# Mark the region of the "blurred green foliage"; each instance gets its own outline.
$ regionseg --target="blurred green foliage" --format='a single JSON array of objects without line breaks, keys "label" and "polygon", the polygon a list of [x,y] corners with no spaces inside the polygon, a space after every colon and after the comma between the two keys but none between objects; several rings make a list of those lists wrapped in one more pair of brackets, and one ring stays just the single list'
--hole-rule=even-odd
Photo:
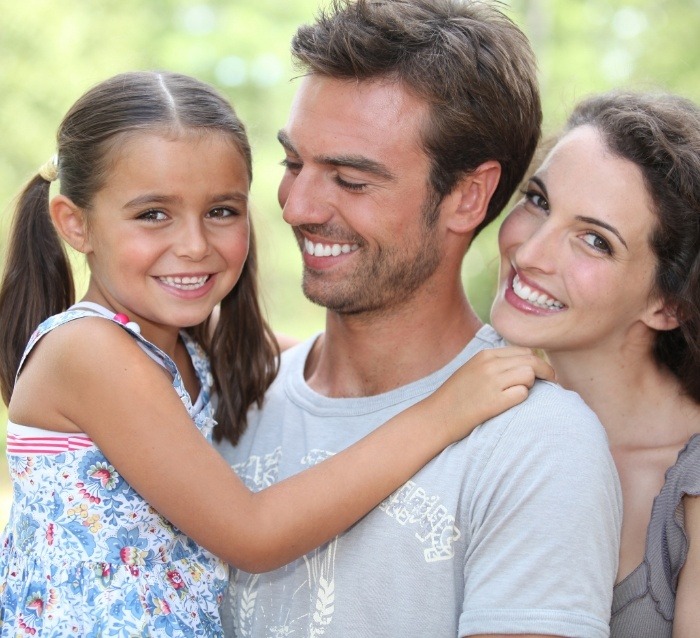
[{"label": "blurred green foliage", "polygon": [[[323,327],[323,311],[304,300],[299,287],[300,261],[295,243],[282,220],[276,200],[280,154],[274,135],[283,124],[294,88],[287,46],[297,24],[313,19],[318,0],[146,0],[33,0],[23,3],[4,2],[0,34],[0,209],[4,231],[11,215],[12,198],[25,180],[53,153],[55,129],[70,104],[91,85],[112,74],[129,69],[166,69],[191,74],[211,83],[227,94],[248,126],[255,156],[253,195],[265,301],[272,324],[278,330],[303,338]],[[590,92],[621,85],[643,89],[666,88],[696,99],[700,98],[700,0],[515,0],[502,6],[531,38],[540,63],[546,132],[555,131],[575,101]],[[493,225],[476,241],[465,262],[464,281],[479,314],[486,319],[496,274],[495,237],[498,225]]]},{"label": "blurred green foliage", "polygon": [[[284,123],[294,87],[287,44],[298,24],[313,19],[318,0],[74,0],[32,0],[28,2],[3,2],[0,29],[0,215],[3,231],[7,229],[13,197],[26,179],[53,153],[55,131],[65,110],[90,86],[113,73],[133,69],[166,69],[191,74],[211,83],[228,95],[249,129],[255,157],[253,199],[262,273],[264,301],[274,329],[303,338],[323,328],[323,311],[306,301],[300,293],[300,260],[291,233],[282,220],[275,198],[282,156],[274,137]],[[516,0],[502,6],[531,38],[540,63],[546,132],[555,131],[575,101],[586,94],[616,86],[671,89],[694,99],[700,98],[700,0]],[[479,314],[487,319],[495,279],[497,223],[481,234],[465,260],[464,281]]]}]

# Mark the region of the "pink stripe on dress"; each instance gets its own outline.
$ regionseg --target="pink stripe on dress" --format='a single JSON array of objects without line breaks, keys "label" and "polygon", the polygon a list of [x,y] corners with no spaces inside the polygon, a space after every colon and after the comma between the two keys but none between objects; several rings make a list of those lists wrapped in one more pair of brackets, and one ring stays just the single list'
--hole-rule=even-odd
[{"label": "pink stripe on dress", "polygon": [[89,448],[95,446],[92,441],[86,434],[56,433],[51,436],[39,437],[21,436],[10,432],[7,436],[7,452],[10,454],[29,455],[42,454],[50,455],[70,451],[74,451]]}]

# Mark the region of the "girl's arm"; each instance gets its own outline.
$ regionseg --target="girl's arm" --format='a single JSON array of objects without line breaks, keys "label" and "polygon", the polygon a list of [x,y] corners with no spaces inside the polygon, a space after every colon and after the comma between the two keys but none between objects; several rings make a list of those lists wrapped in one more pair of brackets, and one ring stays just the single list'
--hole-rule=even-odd
[{"label": "girl's arm", "polygon": [[400,414],[351,447],[312,468],[257,493],[251,492],[193,425],[166,372],[146,356],[131,337],[120,328],[102,320],[81,319],[55,330],[38,345],[42,355],[29,360],[18,382],[43,390],[33,395],[58,408],[64,429],[73,424],[92,438],[116,469],[151,505],[185,533],[224,560],[247,571],[268,571],[291,561],[342,532],[377,505],[445,447],[469,434],[476,425],[525,399],[536,376],[552,378],[551,368],[527,349],[512,347],[482,352],[460,369],[434,394]]},{"label": "girl's arm", "polygon": [[684,510],[685,530],[688,538],[689,548],[685,563],[680,573],[676,597],[673,628],[673,638],[697,638],[700,625],[700,571],[700,496],[686,496],[684,498]]}]

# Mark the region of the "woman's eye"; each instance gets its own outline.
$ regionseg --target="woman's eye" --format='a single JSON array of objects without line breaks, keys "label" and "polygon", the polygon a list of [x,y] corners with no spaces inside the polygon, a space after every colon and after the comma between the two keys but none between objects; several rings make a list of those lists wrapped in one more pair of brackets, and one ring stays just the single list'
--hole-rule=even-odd
[{"label": "woman's eye", "polygon": [[538,208],[547,211],[549,210],[549,206],[548,202],[544,196],[540,193],[532,190],[525,191],[525,197],[527,201],[531,203]]},{"label": "woman's eye", "polygon": [[609,243],[602,237],[596,233],[592,232],[587,232],[583,237],[584,241],[592,247],[597,250],[608,254],[612,254],[612,250]]},{"label": "woman's eye", "polygon": [[140,214],[137,218],[147,221],[162,221],[167,218],[166,214],[160,210],[149,210]]}]

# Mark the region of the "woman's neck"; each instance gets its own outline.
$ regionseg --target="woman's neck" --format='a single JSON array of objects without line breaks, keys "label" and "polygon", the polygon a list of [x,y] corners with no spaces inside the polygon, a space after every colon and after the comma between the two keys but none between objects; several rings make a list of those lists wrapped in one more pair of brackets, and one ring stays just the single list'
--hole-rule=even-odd
[{"label": "woman's neck", "polygon": [[657,365],[649,353],[589,353],[550,353],[549,357],[561,385],[578,393],[597,415],[605,428],[612,448],[654,448],[681,445],[695,432],[700,432],[700,405],[683,395],[679,381],[670,371]]}]

